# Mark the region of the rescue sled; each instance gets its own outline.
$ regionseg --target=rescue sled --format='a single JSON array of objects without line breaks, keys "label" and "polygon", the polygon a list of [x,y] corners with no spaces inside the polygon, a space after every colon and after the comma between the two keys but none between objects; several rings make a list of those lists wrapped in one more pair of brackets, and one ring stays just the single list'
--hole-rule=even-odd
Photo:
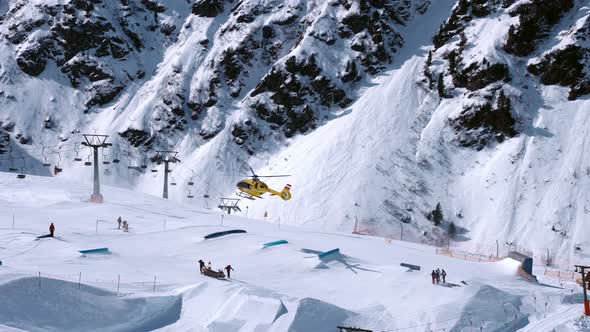
[{"label": "rescue sled", "polygon": [[211,269],[204,267],[202,273],[205,275],[214,278],[221,279],[225,279],[225,275],[222,270],[218,271],[215,271]]}]

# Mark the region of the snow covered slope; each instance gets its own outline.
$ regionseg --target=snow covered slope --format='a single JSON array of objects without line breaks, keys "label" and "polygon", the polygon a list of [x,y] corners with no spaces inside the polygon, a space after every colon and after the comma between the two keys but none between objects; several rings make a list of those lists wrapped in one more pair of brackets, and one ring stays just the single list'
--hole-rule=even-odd
[{"label": "snow covered slope", "polygon": [[[403,242],[386,242],[379,238],[352,236],[346,233],[322,232],[309,228],[277,225],[260,220],[220,214],[113,187],[104,188],[106,202],[102,206],[86,202],[86,187],[59,178],[31,177],[21,181],[3,174],[0,183],[4,189],[0,197],[0,260],[0,330],[61,331],[142,331],[156,329],[163,331],[333,331],[338,324],[364,327],[375,330],[438,331],[462,331],[482,327],[486,331],[549,331],[556,327],[561,331],[585,331],[576,327],[576,319],[582,310],[580,287],[566,283],[564,290],[544,284],[532,284],[515,275],[519,262],[508,259],[493,263],[468,262],[438,255],[434,247]],[[230,280],[216,280],[198,273],[198,258],[210,263],[216,269],[231,263],[234,269]],[[447,285],[432,285],[430,271],[441,267],[448,272]],[[212,232],[241,228],[248,232],[206,240],[202,237]],[[109,254],[80,254],[77,250],[108,246]],[[50,220],[56,225],[56,238],[35,239],[46,232]],[[117,216],[129,221],[129,233],[117,229]],[[316,254],[339,247],[340,253],[319,259]],[[261,244],[280,239],[288,240],[287,244],[264,248]],[[412,271],[400,266],[401,262],[421,265],[421,271]]]},{"label": "snow covered slope", "polygon": [[[586,192],[590,166],[584,160],[590,85],[588,39],[590,9],[586,1],[538,0],[403,0],[381,1],[249,0],[239,1],[67,0],[35,1],[12,0],[0,6],[0,122],[0,169],[21,168],[32,174],[49,175],[43,161],[65,167],[61,177],[89,180],[89,168],[73,160],[76,156],[86,161],[89,151],[79,148],[80,133],[107,133],[115,146],[102,152],[101,160],[121,159],[121,164],[105,166],[103,182],[157,195],[161,192],[162,167],[149,162],[158,150],[176,150],[181,161],[172,171],[171,199],[200,206],[217,206],[219,197],[233,195],[236,182],[247,175],[247,164],[261,174],[291,173],[293,199],[287,203],[275,198],[239,203],[249,216],[262,217],[266,211],[271,221],[349,232],[356,227],[375,235],[397,237],[415,241],[440,244],[453,237],[452,246],[488,254],[516,246],[532,251],[536,257],[564,266],[590,260],[590,235],[583,223],[590,209]],[[440,225],[433,224],[432,212],[439,202],[444,216]],[[274,178],[268,184],[280,189],[285,183]]]}]

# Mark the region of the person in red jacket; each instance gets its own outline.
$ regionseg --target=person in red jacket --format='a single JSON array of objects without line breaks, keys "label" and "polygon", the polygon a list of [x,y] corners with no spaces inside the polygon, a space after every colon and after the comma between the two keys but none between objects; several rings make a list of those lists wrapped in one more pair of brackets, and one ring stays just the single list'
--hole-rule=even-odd
[{"label": "person in red jacket", "polygon": [[55,227],[53,223],[51,223],[49,227],[50,236],[53,237],[54,237],[54,235]]}]

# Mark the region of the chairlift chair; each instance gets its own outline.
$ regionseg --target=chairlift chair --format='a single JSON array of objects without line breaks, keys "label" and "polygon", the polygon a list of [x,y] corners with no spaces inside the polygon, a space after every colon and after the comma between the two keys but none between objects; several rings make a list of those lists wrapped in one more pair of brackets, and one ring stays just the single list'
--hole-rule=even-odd
[{"label": "chairlift chair", "polygon": [[187,198],[194,198],[194,196],[189,189],[187,196]]},{"label": "chairlift chair", "polygon": [[44,162],[41,164],[45,167],[50,167],[51,165],[51,164],[47,162],[47,157],[45,153],[45,147],[42,147],[42,155],[44,159]]},{"label": "chairlift chair", "polygon": [[87,161],[83,164],[86,166],[90,166],[92,165],[92,161],[91,163],[90,159],[92,155],[92,149],[90,153],[87,157]]},{"label": "chairlift chair", "polygon": [[111,161],[116,164],[120,163],[120,159],[118,158],[119,154],[119,150],[118,147],[115,153],[115,158]]},{"label": "chairlift chair", "polygon": [[202,197],[207,198],[211,197],[207,194],[206,194]]},{"label": "chairlift chair", "polygon": [[193,180],[194,174],[194,172],[191,168],[192,175],[187,184],[190,186],[193,186],[194,184]]},{"label": "chairlift chair", "polygon": [[11,155],[10,159],[11,163],[11,167],[9,169],[10,172],[17,172],[18,170],[18,169],[14,167],[14,159]]},{"label": "chairlift chair", "polygon": [[26,162],[24,157],[22,158],[23,160],[23,168],[22,166],[21,171],[18,175],[17,173],[17,179],[25,179],[26,177],[26,175],[24,173],[24,169],[26,166]]},{"label": "chairlift chair", "polygon": [[107,158],[104,152],[104,146],[102,149],[103,162],[101,162],[105,165],[109,165],[110,163]]},{"label": "chairlift chair", "polygon": [[59,157],[57,164],[54,169],[55,173],[58,174],[62,172],[63,170],[63,168],[61,166],[61,155],[59,151],[58,152],[58,159]]},{"label": "chairlift chair", "polygon": [[175,178],[171,178],[171,182],[170,185],[174,186],[178,185],[177,184],[174,179]]}]

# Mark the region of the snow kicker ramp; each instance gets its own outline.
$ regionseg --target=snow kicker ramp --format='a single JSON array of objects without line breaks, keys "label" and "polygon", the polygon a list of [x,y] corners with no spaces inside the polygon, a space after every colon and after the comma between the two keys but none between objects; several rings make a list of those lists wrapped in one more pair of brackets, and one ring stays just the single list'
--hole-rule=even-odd
[{"label": "snow kicker ramp", "polygon": [[41,287],[39,287],[39,278],[30,277],[14,280],[0,285],[0,324],[29,331],[147,331],[160,328],[173,323],[179,319],[182,306],[182,298],[173,296],[163,297],[137,298],[121,298],[112,293],[96,288],[83,285],[78,290],[78,284],[54,279],[41,278]]},{"label": "snow kicker ramp", "polygon": [[209,239],[216,238],[228,235],[235,234],[246,233],[246,231],[244,230],[236,229],[234,230],[222,231],[209,234],[203,237],[206,239]]}]

